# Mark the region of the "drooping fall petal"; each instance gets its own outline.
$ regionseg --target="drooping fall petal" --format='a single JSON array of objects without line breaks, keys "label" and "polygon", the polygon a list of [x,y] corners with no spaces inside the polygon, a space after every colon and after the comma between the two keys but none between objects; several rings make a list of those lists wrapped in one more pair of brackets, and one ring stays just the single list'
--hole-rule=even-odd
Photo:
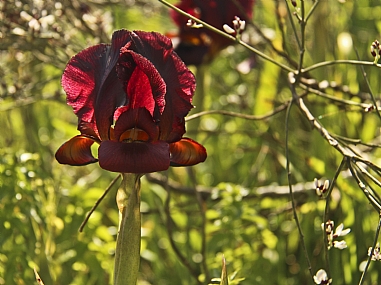
[{"label": "drooping fall petal", "polygon": [[180,141],[170,144],[171,166],[190,166],[205,161],[207,156],[205,148],[203,146],[189,138],[182,138]]},{"label": "drooping fall petal", "polygon": [[99,157],[99,163],[102,168],[113,172],[132,173],[147,173],[166,170],[170,167],[169,148],[168,143],[162,141],[150,142],[137,142],[127,143],[111,141],[105,141],[101,143],[98,151]]},{"label": "drooping fall petal", "polygon": [[92,163],[99,161],[95,158],[94,158],[91,152],[91,146],[95,141],[85,136],[78,135],[63,144],[56,152],[55,157],[58,162],[62,164],[67,164],[75,166],[86,165]]}]

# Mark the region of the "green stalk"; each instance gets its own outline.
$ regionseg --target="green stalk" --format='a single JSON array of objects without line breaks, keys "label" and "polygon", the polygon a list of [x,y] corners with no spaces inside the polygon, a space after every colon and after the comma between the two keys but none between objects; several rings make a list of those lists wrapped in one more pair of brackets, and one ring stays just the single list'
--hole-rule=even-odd
[{"label": "green stalk", "polygon": [[116,246],[115,258],[114,281],[114,285],[136,285],[139,270],[140,258],[141,228],[140,199],[140,174],[123,173],[123,180],[118,190],[116,199],[119,210],[119,229]]}]

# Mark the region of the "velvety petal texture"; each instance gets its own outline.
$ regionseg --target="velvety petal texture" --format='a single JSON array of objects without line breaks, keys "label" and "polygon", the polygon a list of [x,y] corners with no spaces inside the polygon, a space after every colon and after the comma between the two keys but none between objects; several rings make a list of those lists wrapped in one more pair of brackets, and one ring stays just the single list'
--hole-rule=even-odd
[{"label": "velvety petal texture", "polygon": [[113,34],[111,45],[101,44],[86,49],[72,58],[67,65],[62,78],[62,85],[67,94],[67,102],[72,107],[79,120],[78,129],[81,133],[61,146],[55,155],[59,163],[74,165],[83,165],[99,161],[91,154],[91,145],[95,142],[100,144],[98,151],[100,167],[110,171],[132,173],[145,173],[166,170],[171,165],[182,166],[193,165],[206,160],[206,150],[193,140],[182,137],[185,132],[185,122],[184,118],[193,107],[191,103],[196,84],[194,76],[174,51],[170,39],[160,34],[153,32],[119,30]]},{"label": "velvety petal texture", "polygon": [[[232,43],[232,41],[205,28],[194,28],[187,26],[188,18],[172,10],[170,15],[179,28],[179,37],[180,41],[175,50],[187,65],[198,65],[210,61],[220,51]],[[182,10],[217,28],[221,29],[225,23],[231,26],[235,16],[237,16],[242,20],[248,21],[252,18],[253,10],[254,0],[239,0],[235,1],[231,0],[182,0],[176,6]]]},{"label": "velvety petal texture", "polygon": [[99,163],[101,167],[107,170],[115,172],[134,173],[146,173],[166,170],[170,167],[169,150],[168,142],[158,141],[150,143],[140,142],[125,143],[112,141],[104,141],[99,148]]}]

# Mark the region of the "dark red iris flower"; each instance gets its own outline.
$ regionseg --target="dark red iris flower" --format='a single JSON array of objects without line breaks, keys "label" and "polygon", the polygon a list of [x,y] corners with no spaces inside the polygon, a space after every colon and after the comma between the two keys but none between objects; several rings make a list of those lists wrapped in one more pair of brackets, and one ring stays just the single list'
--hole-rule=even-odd
[{"label": "dark red iris flower", "polygon": [[[110,171],[128,173],[146,173],[165,170],[171,166],[190,166],[204,161],[207,155],[204,147],[191,139],[182,137],[185,132],[185,123],[184,118],[193,107],[191,103],[196,83],[193,75],[174,51],[170,39],[158,33],[150,32],[120,30],[113,33],[111,45],[101,44],[87,48],[72,58],[68,63],[62,77],[62,85],[67,94],[67,103],[72,107],[79,120],[78,129],[81,133],[63,144],[56,153],[56,158],[59,163],[73,165],[85,165],[99,161],[101,167]],[[91,147],[94,142],[100,143],[97,160],[92,154]]]},{"label": "dark red iris flower", "polygon": [[[194,28],[187,26],[188,18],[172,10],[170,15],[179,28],[179,44],[175,50],[187,65],[199,65],[202,63],[210,61],[220,51],[232,43],[229,39],[215,33],[205,28]],[[182,0],[179,4],[175,5],[180,9],[205,22],[219,29],[225,24],[232,26],[232,22],[236,16],[242,20],[249,21],[252,17],[254,0],[239,0],[235,1],[231,0]]]}]

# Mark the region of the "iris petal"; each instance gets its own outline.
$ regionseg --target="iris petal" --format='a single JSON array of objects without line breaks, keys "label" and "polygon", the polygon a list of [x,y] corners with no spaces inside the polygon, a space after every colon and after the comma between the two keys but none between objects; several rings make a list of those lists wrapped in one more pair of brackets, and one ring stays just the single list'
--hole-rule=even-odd
[{"label": "iris petal", "polygon": [[143,108],[139,108],[137,109],[130,109],[126,111],[119,116],[118,120],[115,125],[114,132],[114,136],[115,140],[119,140],[121,134],[130,129],[134,128],[138,128],[146,132],[151,139],[157,139],[159,133],[159,129],[153,121],[153,119],[147,109]]},{"label": "iris petal", "polygon": [[162,141],[150,142],[138,142],[126,143],[111,141],[105,141],[101,143],[99,150],[99,163],[102,168],[112,172],[135,173],[147,173],[166,170],[170,167],[169,149],[168,143]]},{"label": "iris petal", "polygon": [[205,161],[207,154],[205,148],[200,144],[191,139],[187,138],[182,138],[180,141],[170,144],[171,162],[171,166],[190,166]]},{"label": "iris petal", "polygon": [[109,45],[101,44],[90,47],[84,50],[72,58],[67,65],[63,74],[61,83],[67,95],[67,103],[73,107],[73,111],[81,121],[91,124],[91,128],[95,129],[94,108],[94,104],[96,93],[95,94],[97,76],[96,72],[99,68],[100,63],[99,58],[104,57]]},{"label": "iris petal", "polygon": [[[146,107],[150,112],[153,115],[155,107],[161,115],[164,109],[165,105],[166,84],[154,65],[148,60],[141,55],[124,47],[121,50],[121,55],[117,69],[119,78],[124,82],[129,99],[129,104],[131,108]],[[131,74],[131,68],[133,71]]]},{"label": "iris petal", "polygon": [[130,49],[148,59],[155,67],[163,79],[166,85],[165,104],[165,108],[160,119],[160,128],[161,132],[160,139],[170,142],[179,140],[185,132],[184,122],[184,118],[193,107],[191,103],[196,86],[196,82],[194,76],[177,54],[173,50],[172,43],[170,39],[158,33],[152,32],[149,33],[135,30],[131,37],[132,43]]},{"label": "iris petal", "polygon": [[55,157],[58,162],[62,164],[67,164],[75,166],[86,165],[92,163],[99,161],[95,158],[94,158],[91,152],[91,146],[94,142],[94,140],[84,136],[78,135],[63,144],[56,152]]},{"label": "iris petal", "polygon": [[120,48],[126,44],[130,38],[130,32],[123,30],[114,32],[111,45],[102,44],[90,47],[77,54],[68,63],[62,77],[62,85],[67,94],[67,103],[72,106],[80,121],[89,123],[101,139],[109,139],[109,128],[112,123],[113,114],[116,107],[125,104],[127,99],[121,83],[116,73],[115,66],[119,56]]}]

